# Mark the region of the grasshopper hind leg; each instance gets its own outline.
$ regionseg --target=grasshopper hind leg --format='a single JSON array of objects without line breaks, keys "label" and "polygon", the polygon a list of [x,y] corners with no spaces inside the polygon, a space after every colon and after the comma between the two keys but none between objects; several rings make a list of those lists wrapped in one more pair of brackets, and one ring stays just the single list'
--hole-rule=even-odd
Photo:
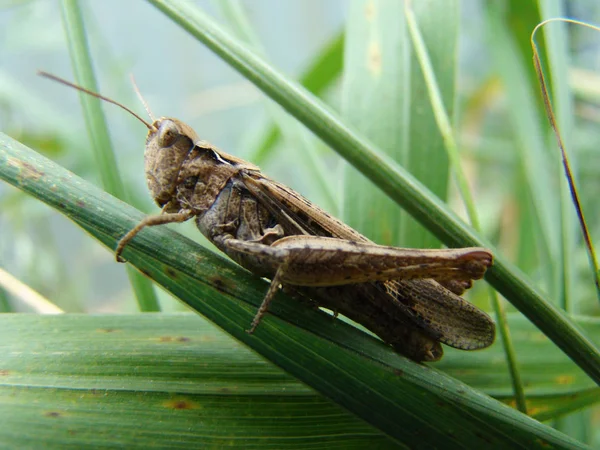
[{"label": "grasshopper hind leg", "polygon": [[256,329],[260,323],[262,319],[267,312],[270,304],[279,289],[281,285],[281,275],[284,269],[284,265],[282,265],[277,271],[271,282],[270,286],[255,316],[252,322],[250,329],[246,330],[248,334],[253,334]]},{"label": "grasshopper hind leg", "polygon": [[[288,252],[286,250],[274,248],[261,242],[261,240],[253,241],[245,241],[237,239],[230,235],[220,235],[213,238],[217,246],[239,263],[253,272],[271,279],[271,284],[253,320],[250,328],[246,330],[250,335],[254,332],[267,312],[270,304],[280,288],[286,272]],[[274,238],[273,234],[278,235],[281,231],[276,228],[265,234],[264,239],[269,240]]]}]

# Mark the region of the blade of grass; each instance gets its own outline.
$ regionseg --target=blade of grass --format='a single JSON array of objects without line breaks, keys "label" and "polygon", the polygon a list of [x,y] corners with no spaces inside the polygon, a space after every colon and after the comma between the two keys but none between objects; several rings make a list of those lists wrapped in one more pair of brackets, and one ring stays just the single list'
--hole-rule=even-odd
[{"label": "blade of grass", "polygon": [[300,449],[309,447],[398,449],[394,441],[277,368],[194,314],[177,314],[93,315],[69,314],[53,320],[46,316],[23,314],[3,315],[0,330],[0,414],[3,418],[0,430],[0,440],[6,448],[198,448],[199,443],[214,448],[231,448]]},{"label": "blade of grass", "polygon": [[[199,9],[189,4],[163,0],[147,0],[201,41],[302,122],[325,142],[356,167],[446,244],[452,247],[461,246],[481,246],[493,248],[490,243],[465,224],[439,199],[409,173],[394,162],[364,138],[347,127],[329,109],[298,85],[289,81],[246,48],[235,41]],[[522,272],[501,255],[495,253],[495,264],[486,275],[486,279],[576,362],[596,383],[600,384],[600,353],[589,338],[582,333],[563,312],[544,299]]]},{"label": "blade of grass", "polygon": [[451,163],[454,175],[470,221],[474,229],[481,232],[476,206],[470,190],[466,176],[461,167],[460,156],[451,123],[451,119],[442,95],[433,66],[428,54],[428,50],[415,15],[407,2],[405,7],[406,19],[414,50],[423,75],[427,93],[432,109],[434,119],[443,144],[442,149]]},{"label": "blade of grass", "polygon": [[[397,445],[375,430],[235,341],[205,320],[191,314],[161,314],[99,315],[70,314],[58,316],[12,314],[1,317],[0,338],[0,412],[5,420],[0,428],[0,441],[12,448],[22,448],[28,439],[28,447],[61,448],[77,439],[81,447],[106,445],[172,447],[173,439],[189,448],[208,436],[215,447],[221,447],[234,437],[246,446],[255,444],[265,448],[305,448],[309,445],[346,448],[386,448]],[[529,399],[531,409],[540,418],[550,419],[598,399],[597,388],[575,393],[549,394]],[[494,374],[493,369],[495,356],[483,359],[488,377],[471,377],[481,383]],[[538,340],[535,349],[548,348],[552,355],[563,356],[546,340],[542,345]],[[531,325],[519,317],[510,317],[517,320],[515,326],[534,331]],[[83,428],[93,428],[93,433],[84,432]],[[522,342],[531,346],[531,339]]]},{"label": "blade of grass", "polygon": [[[412,447],[460,448],[478,446],[510,446],[514,448],[545,448],[550,445],[560,448],[582,448],[581,444],[435,370],[412,362],[393,353],[391,349],[355,328],[279,295],[270,312],[253,336],[245,332],[266,290],[266,283],[165,227],[145,229],[126,249],[123,256],[142,272],[233,336],[285,370],[400,442]],[[112,250],[123,232],[136,224],[143,215],[8,137],[0,132],[0,177],[54,207],[78,223]]]},{"label": "blade of grass", "polygon": [[[544,47],[552,80],[552,92],[556,114],[557,124],[560,128],[564,143],[569,149],[574,128],[574,113],[573,100],[569,84],[568,70],[570,65],[568,54],[570,43],[565,24],[557,24],[544,28]],[[559,208],[561,231],[559,235],[561,248],[562,279],[562,292],[559,298],[561,307],[568,312],[577,312],[575,302],[575,265],[574,256],[576,252],[576,220],[572,213],[573,207],[569,180],[561,177],[559,183]],[[538,1],[542,20],[543,18],[564,16],[564,12],[560,2],[553,0]],[[596,277],[596,286],[600,295],[600,286]],[[571,154],[573,166],[577,167],[576,161]],[[555,157],[556,165],[560,167],[560,160]],[[544,98],[545,109],[549,104]],[[542,88],[542,96],[544,96],[544,89]],[[557,173],[563,172],[558,168]],[[533,67],[537,70],[536,63]],[[532,36],[536,33],[534,29]]]},{"label": "blade of grass", "polygon": [[19,298],[22,303],[27,305],[35,311],[41,314],[59,314],[64,312],[61,309],[34,290],[1,268],[0,269],[0,287],[11,293],[14,297]]},{"label": "blade of grass", "polygon": [[0,313],[9,313],[14,311],[10,301],[6,290],[0,286]]},{"label": "blade of grass", "polygon": [[[560,191],[565,195],[570,194],[570,199],[575,207],[581,230],[585,241],[589,259],[594,273],[594,277],[598,299],[600,297],[600,271],[595,251],[584,215],[575,181],[575,175],[572,166],[571,159],[566,151],[566,142],[568,142],[563,135],[562,126],[559,127],[559,120],[565,115],[565,111],[559,116],[555,116],[545,80],[537,47],[534,38],[538,28],[550,22],[550,19],[538,25],[532,33],[531,39],[534,55],[534,63],[539,79],[547,115],[556,138],[561,155],[568,187],[568,191]],[[562,84],[562,88],[555,87],[558,92],[558,97],[557,101],[559,106],[566,101],[564,98],[565,94],[561,91],[567,90],[566,81],[563,75]],[[566,216],[562,221],[566,223],[564,233],[568,233],[572,228],[568,224]],[[567,22],[588,26],[588,25],[581,22],[573,21],[566,19],[558,19]],[[565,305],[571,305],[567,300],[569,297],[565,294]],[[571,285],[569,282],[565,287],[566,292]],[[600,31],[598,27],[589,26],[591,28]],[[568,138],[568,132],[571,128],[567,128],[567,133],[566,138]],[[569,105],[563,107],[567,109]],[[563,212],[563,217],[566,213],[567,212]],[[568,126],[570,122],[565,123]],[[565,209],[567,205],[563,205]]]},{"label": "blade of grass", "polygon": [[[576,395],[594,389],[598,389],[594,382],[548,339],[519,313],[509,313],[508,317],[514,341],[522,358],[520,369],[528,398],[549,398],[555,396],[563,396]],[[445,352],[448,357],[439,362],[436,367],[474,387],[500,399],[509,399],[514,402],[514,395],[511,385],[510,375],[506,370],[502,344],[498,342],[485,351],[472,354],[449,348]],[[578,325],[591,334],[597,335],[600,331],[600,319],[577,315],[574,319]]]},{"label": "blade of grass", "polygon": [[[120,199],[127,201],[126,193],[122,183],[104,115],[99,100],[83,93],[79,93],[86,125],[104,188],[110,193]],[[77,0],[62,0],[61,4],[63,24],[67,38],[75,79],[78,84],[93,91],[99,92],[93,70],[84,24]],[[152,285],[149,281],[129,267],[126,267],[127,273],[141,311],[159,311],[160,307]]]}]

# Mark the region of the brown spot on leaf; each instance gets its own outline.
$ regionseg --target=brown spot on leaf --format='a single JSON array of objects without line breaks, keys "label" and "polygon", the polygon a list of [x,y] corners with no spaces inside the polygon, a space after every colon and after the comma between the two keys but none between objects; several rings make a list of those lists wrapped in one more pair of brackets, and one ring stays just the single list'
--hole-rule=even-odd
[{"label": "brown spot on leaf", "polygon": [[21,182],[26,179],[31,179],[35,181],[39,180],[45,173],[39,170],[29,163],[19,160],[15,158],[8,158],[7,162],[9,166],[15,167],[20,170],[19,177]]},{"label": "brown spot on leaf", "polygon": [[165,273],[172,279],[177,279],[178,277],[178,275],[176,271],[172,268],[168,266],[165,266]]},{"label": "brown spot on leaf", "polygon": [[221,277],[217,275],[217,276],[210,277],[209,280],[208,280],[213,287],[221,292],[226,292],[227,285],[228,283]]},{"label": "brown spot on leaf", "polygon": [[172,409],[185,410],[194,409],[198,409],[199,405],[195,402],[191,401],[187,399],[180,398],[178,399],[172,399],[165,402],[164,403],[165,406]]},{"label": "brown spot on leaf", "polygon": [[160,336],[158,339],[159,342],[178,342],[182,343],[183,342],[187,342],[191,341],[191,339],[187,337],[181,336]]},{"label": "brown spot on leaf", "polygon": [[6,369],[0,369],[0,376],[7,376],[11,374],[10,370]]},{"label": "brown spot on leaf", "polygon": [[51,417],[55,418],[57,417],[61,417],[62,415],[60,412],[56,411],[48,411],[44,413],[45,418],[46,417]]},{"label": "brown spot on leaf", "polygon": [[100,333],[111,333],[121,331],[115,328],[100,328],[95,330]]},{"label": "brown spot on leaf", "polygon": [[76,205],[81,208],[84,208],[86,205],[86,203],[82,200],[77,200]]}]

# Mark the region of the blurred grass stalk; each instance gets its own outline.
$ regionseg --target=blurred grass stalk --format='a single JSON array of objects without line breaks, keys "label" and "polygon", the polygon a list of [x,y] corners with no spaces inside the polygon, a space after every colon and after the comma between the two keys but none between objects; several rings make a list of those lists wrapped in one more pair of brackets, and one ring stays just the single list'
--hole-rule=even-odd
[{"label": "blurred grass stalk", "polygon": [[[128,201],[128,196],[125,191],[121,178],[100,100],[81,92],[79,94],[90,141],[98,166],[99,174],[105,190],[123,201]],[[62,18],[72,63],[76,83],[94,92],[99,92],[92,64],[92,57],[90,53],[83,19],[78,0],[61,0]],[[126,270],[140,310],[146,312],[161,311],[152,283],[145,277],[127,265]]]},{"label": "blurred grass stalk", "polygon": [[[568,194],[578,218],[580,230],[584,239],[594,277],[598,297],[600,301],[600,270],[595,250],[585,217],[577,187],[576,179],[577,177],[572,167],[576,167],[575,160],[568,155],[567,145],[570,140],[571,125],[573,108],[569,107],[568,123],[562,108],[563,104],[559,89],[554,88],[554,97],[558,97],[557,113],[554,110],[553,103],[550,98],[535,37],[536,31],[542,27],[551,23],[561,25],[560,31],[562,36],[566,33],[562,28],[566,22],[588,27],[600,32],[600,28],[578,21],[566,19],[549,19],[538,25],[532,33],[531,42],[533,50],[533,60],[543,97],[546,113],[557,142],[560,153],[568,190],[564,195]],[[570,281],[573,277],[565,277],[564,300],[564,308],[568,311],[573,309],[572,303],[569,299]],[[563,70],[563,84],[567,85],[566,74]],[[563,216],[571,220],[571,216],[564,212]],[[562,126],[566,126],[566,132],[562,131]],[[567,99],[571,107],[570,95]],[[552,83],[554,87],[558,83]],[[563,112],[560,116],[558,112]]]}]

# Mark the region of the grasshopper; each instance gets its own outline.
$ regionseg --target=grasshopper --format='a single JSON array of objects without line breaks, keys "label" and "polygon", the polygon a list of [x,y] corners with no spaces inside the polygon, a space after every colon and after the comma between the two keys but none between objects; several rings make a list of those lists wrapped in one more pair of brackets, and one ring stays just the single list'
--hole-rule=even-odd
[{"label": "grasshopper", "polygon": [[438,249],[410,249],[377,245],[350,227],[310,202],[295,191],[265,176],[257,166],[221,151],[207,142],[200,140],[191,127],[177,119],[163,117],[148,123],[128,108],[110,99],[43,72],[44,76],[114,104],[131,113],[148,128],[145,149],[145,170],[148,186],[154,200],[162,209],[160,214],[147,217],[120,239],[115,251],[117,260],[124,263],[121,254],[130,241],[145,227],[195,220],[197,227],[219,249],[240,265],[258,276],[271,279],[270,286],[248,332],[254,332],[280,288],[316,307],[323,307],[342,314],[367,328],[398,352],[416,361],[437,361],[444,355],[440,342],[464,350],[484,348],[492,344],[495,337],[495,325],[489,316],[459,296],[494,263],[492,254],[484,248]]}]

